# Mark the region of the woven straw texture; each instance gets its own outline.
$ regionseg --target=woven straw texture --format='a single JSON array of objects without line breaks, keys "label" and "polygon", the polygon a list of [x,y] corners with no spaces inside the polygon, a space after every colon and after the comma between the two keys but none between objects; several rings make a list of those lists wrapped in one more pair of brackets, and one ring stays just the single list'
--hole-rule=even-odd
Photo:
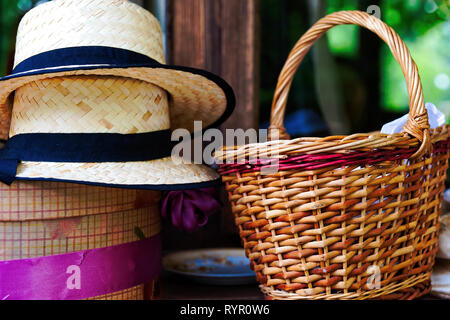
[{"label": "woven straw texture", "polygon": [[[82,46],[107,46],[125,49],[137,52],[150,57],[161,63],[165,63],[161,28],[158,21],[151,13],[139,6],[126,0],[54,0],[38,6],[28,12],[20,22],[16,44],[16,52],[14,66],[34,55],[44,52],[67,47]],[[71,37],[66,35],[75,35],[75,39]]]},{"label": "woven straw texture", "polygon": [[99,77],[80,76],[76,77],[65,77],[32,82],[16,90],[9,137],[23,133],[119,133],[123,134],[144,133],[168,129],[170,128],[170,123],[167,94],[164,90],[145,82],[131,79],[114,77]]},{"label": "woven straw texture", "polygon": [[[274,98],[271,121],[271,137],[289,139],[283,126],[283,120],[287,98],[293,75],[310,46],[328,29],[338,24],[357,24],[376,32],[389,46],[404,71],[410,96],[410,120],[404,129],[406,133],[387,135],[379,133],[272,141],[265,143],[225,148],[217,154],[217,160],[227,160],[235,164],[223,164],[220,169],[243,244],[264,293],[273,299],[299,300],[304,299],[414,299],[430,291],[430,277],[437,249],[440,211],[449,155],[449,126],[444,126],[430,132],[418,71],[405,45],[395,32],[378,19],[363,12],[352,11],[334,13],[318,21],[295,45],[281,73]],[[257,159],[271,157],[279,160],[280,170],[262,175]]]},{"label": "woven straw texture", "polygon": [[[161,29],[156,18],[144,9],[126,0],[55,0],[38,6],[27,13],[20,24],[17,37],[15,63],[16,65],[25,59],[37,54],[60,48],[86,46],[106,46],[125,49],[144,54],[164,64]],[[223,115],[227,105],[227,100],[223,91],[216,83],[202,76],[188,72],[156,68],[136,68],[94,69],[100,65],[92,65],[92,70],[57,72],[59,73],[28,76],[24,72],[23,77],[10,79],[0,84],[0,138],[6,140],[12,101],[7,98],[16,89],[30,82],[52,77],[75,75],[107,75],[133,78],[152,83],[169,92],[170,96],[172,130],[183,127],[191,132],[194,128],[194,121],[203,121],[204,128],[211,125]],[[39,70],[53,72],[52,68]]]},{"label": "woven straw texture", "polygon": [[[10,187],[0,184],[0,194],[2,205],[0,212],[0,261],[30,258],[74,252],[123,244],[139,240],[134,228],[139,228],[146,237],[154,236],[160,233],[159,202],[160,193],[153,191],[141,191],[94,187],[72,184],[44,182],[16,182]],[[123,291],[94,298],[105,300],[131,300],[144,298],[144,284]],[[147,285],[153,287],[156,283],[151,283]]]},{"label": "woven straw texture", "polygon": [[[26,133],[119,133],[123,134],[151,132],[170,128],[169,111],[167,95],[165,91],[147,82],[121,77],[99,76],[74,76],[47,79],[31,82],[19,88],[15,94],[9,137]],[[92,163],[81,163],[23,162],[19,165],[17,176],[23,178],[44,178],[74,181],[82,181],[124,185],[168,185],[211,181],[219,178],[216,172],[205,166],[192,164],[180,164],[169,158],[151,161],[139,162]]]}]

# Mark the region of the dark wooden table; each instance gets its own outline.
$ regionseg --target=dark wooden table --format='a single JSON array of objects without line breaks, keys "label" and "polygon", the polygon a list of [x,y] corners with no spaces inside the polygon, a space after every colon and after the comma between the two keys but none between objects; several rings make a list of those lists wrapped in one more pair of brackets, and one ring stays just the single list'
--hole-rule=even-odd
[{"label": "dark wooden table", "polygon": [[166,300],[263,300],[264,296],[259,289],[257,283],[248,285],[228,286],[210,285],[198,283],[180,277],[169,275],[164,273],[162,278],[161,291],[161,299]]}]

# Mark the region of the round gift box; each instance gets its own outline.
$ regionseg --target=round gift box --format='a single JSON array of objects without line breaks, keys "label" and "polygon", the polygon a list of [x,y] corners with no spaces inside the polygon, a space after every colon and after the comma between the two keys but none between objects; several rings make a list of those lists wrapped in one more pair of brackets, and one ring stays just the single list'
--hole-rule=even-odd
[{"label": "round gift box", "polygon": [[[30,181],[26,182],[16,182],[9,186],[0,184],[0,261],[13,261],[51,256],[134,243],[141,239],[158,236],[160,232],[160,220],[159,209],[160,193],[155,191],[109,188],[77,184],[39,181]],[[158,280],[155,279],[149,283],[141,284],[121,291],[88,298],[99,300],[136,300],[153,299],[157,293]],[[154,259],[161,259],[160,254],[155,254]],[[40,290],[37,286],[35,290]]]}]

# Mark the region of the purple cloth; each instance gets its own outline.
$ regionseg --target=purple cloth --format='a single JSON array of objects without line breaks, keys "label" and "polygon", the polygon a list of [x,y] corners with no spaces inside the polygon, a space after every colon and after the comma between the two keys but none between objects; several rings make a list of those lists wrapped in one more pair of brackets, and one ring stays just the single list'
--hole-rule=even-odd
[{"label": "purple cloth", "polygon": [[164,218],[170,220],[175,227],[177,228],[191,233],[206,225],[209,217],[220,210],[222,206],[221,202],[219,200],[219,193],[217,188],[205,188],[203,189],[176,191],[171,191],[163,193],[163,199],[161,205],[161,213]]},{"label": "purple cloth", "polygon": [[130,243],[103,248],[50,256],[29,259],[6,261],[0,261],[0,300],[78,300],[115,292],[131,288],[137,285],[147,283],[156,278],[161,273],[161,239],[159,235],[153,237]]}]

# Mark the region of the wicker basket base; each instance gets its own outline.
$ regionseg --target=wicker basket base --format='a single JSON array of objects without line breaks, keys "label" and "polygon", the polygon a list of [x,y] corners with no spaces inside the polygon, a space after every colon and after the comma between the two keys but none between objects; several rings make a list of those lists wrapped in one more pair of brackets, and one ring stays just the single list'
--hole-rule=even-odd
[{"label": "wicker basket base", "polygon": [[365,291],[359,294],[355,293],[329,294],[323,294],[307,296],[302,296],[295,294],[272,289],[261,285],[260,288],[265,295],[267,300],[411,300],[419,298],[431,292],[431,282],[428,274],[420,275],[398,284],[394,285],[392,284],[381,289],[370,291]]},{"label": "wicker basket base", "polygon": [[399,290],[398,292],[390,294],[381,297],[377,299],[379,300],[411,300],[419,298],[431,292],[431,281],[429,280],[420,283],[410,288]]},{"label": "wicker basket base", "polygon": [[[410,288],[400,290],[397,292],[382,296],[372,300],[410,300],[417,299],[426,295],[431,292],[431,281],[428,280],[420,283]],[[267,300],[275,300],[273,297],[267,296],[266,297]]]}]

